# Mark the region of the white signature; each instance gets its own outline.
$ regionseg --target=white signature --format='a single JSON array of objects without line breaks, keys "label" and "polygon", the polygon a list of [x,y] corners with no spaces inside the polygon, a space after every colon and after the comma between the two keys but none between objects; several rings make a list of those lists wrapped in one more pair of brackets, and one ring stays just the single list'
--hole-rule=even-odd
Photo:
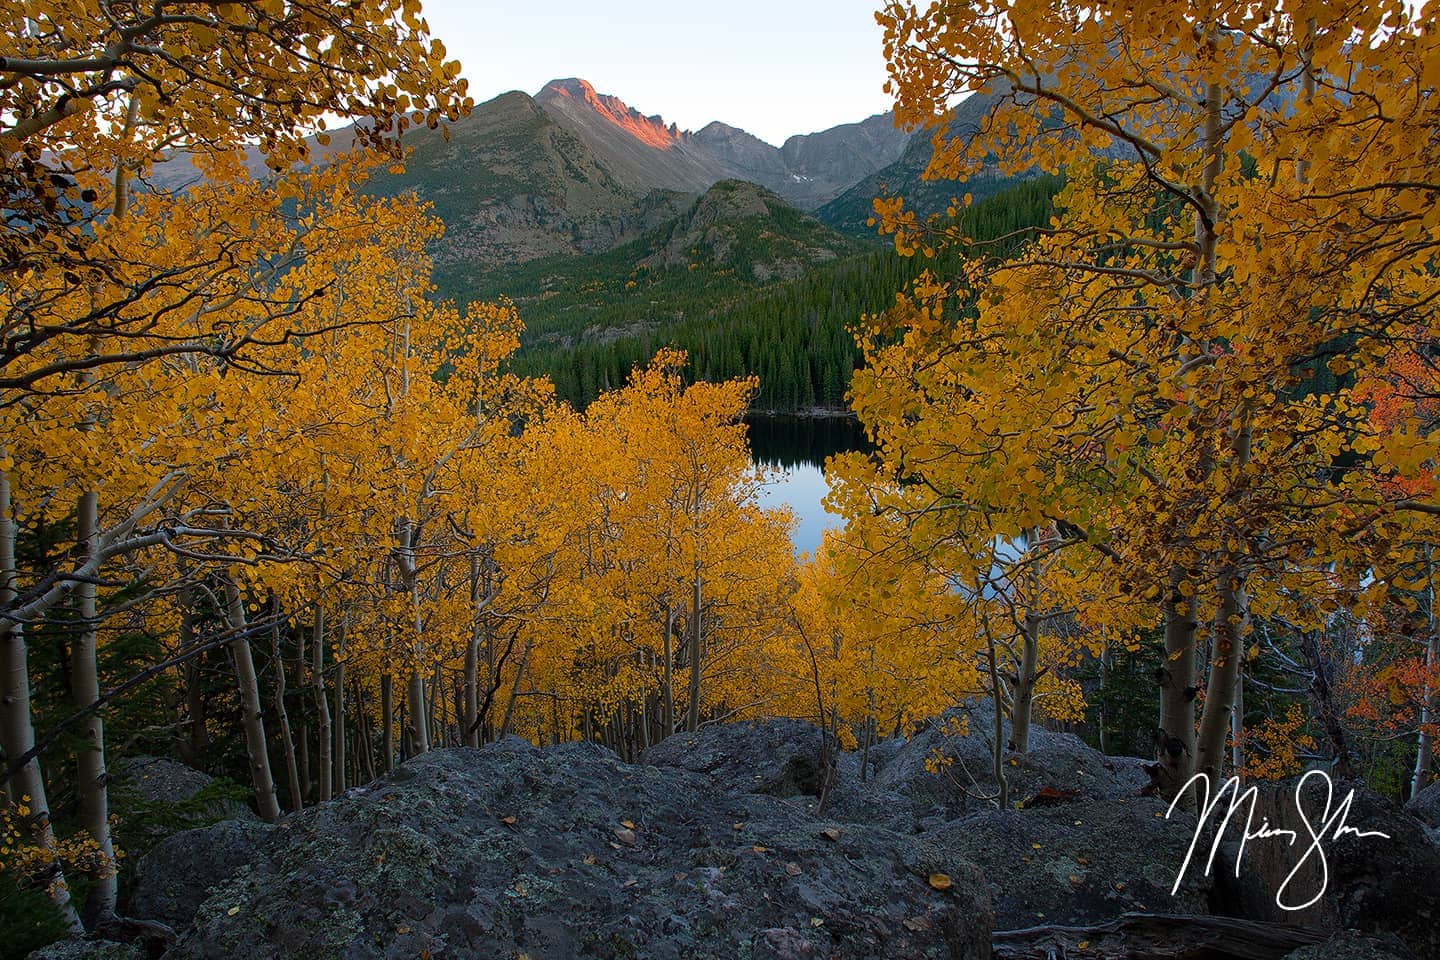
[{"label": "white signature", "polygon": [[[1326,771],[1312,770],[1303,775],[1295,785],[1295,805],[1308,836],[1308,845],[1276,891],[1275,902],[1280,909],[1290,911],[1304,910],[1321,899],[1328,884],[1328,866],[1323,844],[1327,840],[1337,840],[1349,833],[1359,838],[1374,837],[1389,839],[1389,835],[1379,831],[1364,831],[1347,825],[1354,794],[1352,788],[1332,811],[1334,785]],[[1166,812],[1167,821],[1183,796],[1197,783],[1203,792],[1196,831],[1172,888],[1172,896],[1176,893],[1190,865],[1204,828],[1214,815],[1226,794],[1230,792],[1230,804],[1212,842],[1204,873],[1208,877],[1226,829],[1243,803],[1250,802],[1244,825],[1244,830],[1235,859],[1235,874],[1238,878],[1246,844],[1251,839],[1285,838],[1292,848],[1300,839],[1299,831],[1272,827],[1266,817],[1257,828],[1254,824],[1258,792],[1254,786],[1241,791],[1238,777],[1232,777],[1224,783],[1213,799],[1209,797],[1209,779],[1203,774],[1197,774],[1188,781]],[[1319,857],[1320,885],[1314,895],[1302,903],[1290,903],[1285,894],[1299,872],[1312,856]],[[1309,817],[1302,795],[1305,784],[1312,777],[1323,778],[1326,788],[1324,805],[1318,823]]]}]

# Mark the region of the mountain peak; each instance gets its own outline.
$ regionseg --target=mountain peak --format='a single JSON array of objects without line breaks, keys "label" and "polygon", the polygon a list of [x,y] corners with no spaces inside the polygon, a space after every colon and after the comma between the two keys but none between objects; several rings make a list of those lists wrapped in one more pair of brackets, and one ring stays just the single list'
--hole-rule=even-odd
[{"label": "mountain peak", "polygon": [[551,80],[536,96],[536,101],[544,105],[572,109],[579,107],[588,110],[646,145],[668,151],[679,143],[683,135],[674,124],[666,125],[660,115],[645,116],[614,95],[598,93],[588,81],[578,78]]}]

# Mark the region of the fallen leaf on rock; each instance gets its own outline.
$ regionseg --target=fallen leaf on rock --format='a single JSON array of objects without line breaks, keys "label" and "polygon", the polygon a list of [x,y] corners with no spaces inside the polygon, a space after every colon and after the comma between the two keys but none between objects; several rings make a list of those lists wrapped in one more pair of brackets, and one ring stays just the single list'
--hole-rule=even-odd
[{"label": "fallen leaf on rock", "polygon": [[596,862],[596,857],[592,854],[587,854],[582,858],[582,862],[586,865],[594,865]]},{"label": "fallen leaf on rock", "polygon": [[627,888],[635,886],[638,882],[637,880],[632,878],[625,881],[622,885],[622,887]]},{"label": "fallen leaf on rock", "polygon": [[633,831],[636,829],[635,824],[628,820],[622,820],[621,822],[622,826]]},{"label": "fallen leaf on rock", "polygon": [[767,853],[767,848],[762,845],[756,845],[752,846],[752,852],[759,854]]},{"label": "fallen leaf on rock", "polygon": [[953,886],[953,881],[949,875],[942,873],[931,873],[928,878],[928,883],[933,889],[942,891],[949,889]]},{"label": "fallen leaf on rock", "polygon": [[[396,932],[402,936],[411,932],[411,927],[407,924],[402,923],[396,926]],[[517,883],[517,889],[523,896],[523,888]]]},{"label": "fallen leaf on rock", "polygon": [[821,836],[832,841],[838,841],[841,837],[842,831],[837,828],[831,827],[820,830]]},{"label": "fallen leaf on rock", "polygon": [[1082,883],[1082,879],[1079,875],[1071,874],[1068,878],[1070,883],[1073,885],[1079,885]]},{"label": "fallen leaf on rock", "polygon": [[235,916],[240,912],[240,908],[237,906],[233,906],[227,910],[227,916]]},{"label": "fallen leaf on rock", "polygon": [[823,926],[824,922],[823,918],[817,917],[812,917],[810,923],[812,927],[818,927]]},{"label": "fallen leaf on rock", "polygon": [[513,816],[506,816],[501,818],[501,823],[507,825],[514,826],[517,822],[517,818]]},{"label": "fallen leaf on rock", "polygon": [[801,876],[802,870],[798,864],[794,862],[787,862],[785,866],[786,873],[791,876]]},{"label": "fallen leaf on rock", "polygon": [[1081,795],[1079,790],[1063,788],[1047,785],[1025,800],[1022,805],[1026,808],[1057,805],[1071,802],[1078,799]]},{"label": "fallen leaf on rock", "polygon": [[617,828],[613,831],[617,840],[628,846],[633,846],[636,841],[636,836],[632,829],[623,827]]}]

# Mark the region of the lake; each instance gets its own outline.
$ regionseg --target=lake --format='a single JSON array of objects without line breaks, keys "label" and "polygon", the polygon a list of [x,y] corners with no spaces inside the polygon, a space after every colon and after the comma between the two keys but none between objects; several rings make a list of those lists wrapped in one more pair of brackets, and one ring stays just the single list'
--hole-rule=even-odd
[{"label": "lake", "polygon": [[792,416],[765,415],[746,418],[753,462],[782,473],[762,489],[761,504],[768,507],[788,506],[798,522],[792,534],[797,553],[813,551],[819,544],[824,530],[841,526],[842,518],[823,509],[822,501],[829,488],[822,469],[826,459],[836,453],[862,449],[866,446],[864,432],[857,420],[847,417],[820,418]]}]

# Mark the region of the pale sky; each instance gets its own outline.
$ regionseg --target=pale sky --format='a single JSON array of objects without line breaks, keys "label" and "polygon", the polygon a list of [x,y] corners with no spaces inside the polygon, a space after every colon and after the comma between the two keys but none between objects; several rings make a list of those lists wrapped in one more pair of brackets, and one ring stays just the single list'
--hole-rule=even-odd
[{"label": "pale sky", "polygon": [[581,77],[647,115],[659,114],[684,129],[695,130],[719,119],[778,146],[791,134],[810,133],[886,111],[892,105],[881,89],[885,79],[880,29],[872,17],[881,0],[723,0],[698,4],[689,0],[471,0],[422,0],[424,15],[451,58],[459,58],[477,104],[516,88],[533,95],[551,78]]}]

